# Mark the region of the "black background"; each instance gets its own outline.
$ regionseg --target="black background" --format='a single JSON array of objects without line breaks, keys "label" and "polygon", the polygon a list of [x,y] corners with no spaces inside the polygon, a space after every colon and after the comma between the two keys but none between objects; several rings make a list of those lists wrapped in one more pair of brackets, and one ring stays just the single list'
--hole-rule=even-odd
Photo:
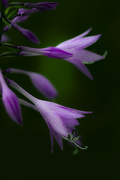
[{"label": "black background", "polygon": [[[11,68],[9,67],[24,69],[41,73],[51,80],[59,92],[59,96],[56,101],[58,103],[70,107],[83,110],[93,111],[93,114],[88,115],[83,119],[79,120],[80,124],[78,130],[82,136],[86,145],[88,145],[88,149],[85,151],[80,150],[76,155],[73,156],[74,148],[64,141],[64,149],[62,152],[58,145],[54,140],[54,153],[51,155],[51,146],[49,132],[48,128],[43,119],[39,114],[25,107],[22,107],[23,117],[23,127],[20,127],[11,120],[6,113],[4,107],[0,104],[1,113],[0,114],[0,134],[1,151],[0,156],[2,168],[1,175],[3,171],[4,177],[8,176],[8,179],[13,178],[17,180],[24,179],[30,179],[27,177],[33,175],[33,179],[43,179],[47,177],[56,179],[60,178],[89,179],[103,179],[116,180],[120,179],[119,169],[120,137],[120,118],[119,114],[120,104],[120,46],[120,5],[119,0],[110,1],[106,0],[97,1],[93,0],[76,0],[72,1],[66,0],[58,0],[59,4],[56,10],[32,15],[27,21],[21,24],[21,27],[28,28],[34,32],[41,41],[41,45],[34,45],[13,29],[8,32],[11,44],[35,47],[40,47],[55,46],[59,43],[80,34],[91,27],[94,29],[90,32],[90,35],[102,34],[100,40],[90,47],[88,49],[102,55],[103,55],[106,50],[108,53],[106,59],[87,66],[91,72],[94,78],[94,81],[89,80],[71,64],[65,61],[43,57],[26,57],[4,58],[0,59],[2,69]],[[27,90],[35,96],[41,99],[46,99],[36,91],[27,77],[20,75],[11,75],[10,77],[20,84],[23,88]]]}]

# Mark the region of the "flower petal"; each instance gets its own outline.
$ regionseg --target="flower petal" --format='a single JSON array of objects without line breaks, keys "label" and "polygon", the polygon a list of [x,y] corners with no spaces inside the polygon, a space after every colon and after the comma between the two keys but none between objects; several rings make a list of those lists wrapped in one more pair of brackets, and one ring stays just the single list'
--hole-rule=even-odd
[{"label": "flower petal", "polygon": [[45,77],[43,75],[36,73],[23,70],[10,68],[11,69],[6,69],[5,72],[14,73],[21,73],[27,75],[31,80],[36,89],[39,91],[45,96],[49,99],[52,99],[56,97],[58,93],[57,92],[57,91],[50,81]]},{"label": "flower petal", "polygon": [[[63,118],[62,116],[62,120],[67,127],[73,127],[79,125],[79,122],[74,118],[75,119],[71,118]],[[84,116],[83,115],[83,117],[84,117]]]},{"label": "flower petal", "polygon": [[61,149],[62,151],[63,149],[63,141],[61,135],[60,135],[57,133],[53,131],[53,134],[55,138]]},{"label": "flower petal", "polygon": [[92,80],[93,80],[93,78],[90,72],[87,68],[80,60],[73,57],[69,58],[66,58],[67,61],[73,64],[84,74],[89,78]]},{"label": "flower petal", "polygon": [[63,106],[59,104],[47,101],[45,103],[49,106],[52,111],[53,111],[62,118],[81,118],[85,116],[83,115],[81,114],[87,114],[92,112],[81,111],[74,109]]},{"label": "flower petal", "polygon": [[39,41],[37,37],[29,30],[23,28],[16,24],[12,24],[12,26],[16,29],[23,35],[32,42],[38,44],[39,44]]},{"label": "flower petal", "polygon": [[77,38],[73,41],[69,43],[68,41],[68,43],[64,45],[64,44],[60,46],[61,45],[56,46],[57,48],[61,48],[62,50],[67,51],[67,49],[69,53],[69,50],[74,48],[74,50],[80,50],[86,48],[94,43],[99,39],[101,35],[97,35],[95,36],[84,37],[79,39]]},{"label": "flower petal", "polygon": [[61,48],[66,46],[71,43],[72,43],[81,38],[87,35],[92,29],[91,27],[90,29],[89,29],[83,33],[71,39],[65,41],[56,46],[56,47]]},{"label": "flower petal", "polygon": [[2,43],[7,42],[9,40],[8,36],[7,36],[4,34],[3,33],[1,40]]},{"label": "flower petal", "polygon": [[51,110],[47,104],[45,103],[48,101],[43,101],[36,99],[34,102],[34,103],[37,107],[39,110],[39,111],[45,120],[45,121],[49,123],[55,132],[58,133],[63,136],[67,136],[67,131],[65,126],[62,121],[60,117],[58,116],[53,112]]},{"label": "flower petal", "polygon": [[20,104],[17,97],[7,86],[7,84],[6,84],[1,72],[0,70],[0,79],[2,90],[2,100],[6,110],[8,114],[11,118],[11,119],[17,123],[17,124],[22,125],[22,116]]}]

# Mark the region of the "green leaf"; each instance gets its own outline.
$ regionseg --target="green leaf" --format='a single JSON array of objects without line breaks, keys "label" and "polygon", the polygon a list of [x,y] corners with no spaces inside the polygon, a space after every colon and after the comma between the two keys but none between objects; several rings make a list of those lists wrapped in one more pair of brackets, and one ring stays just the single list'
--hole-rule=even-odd
[{"label": "green leaf", "polygon": [[18,9],[16,9],[12,11],[7,17],[8,19],[18,14]]}]

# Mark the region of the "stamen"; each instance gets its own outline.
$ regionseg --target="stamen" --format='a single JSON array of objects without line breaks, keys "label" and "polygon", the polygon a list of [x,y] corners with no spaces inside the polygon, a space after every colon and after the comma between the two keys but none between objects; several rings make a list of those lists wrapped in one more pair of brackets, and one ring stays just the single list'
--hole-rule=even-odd
[{"label": "stamen", "polygon": [[[68,133],[68,137],[62,137],[66,140],[67,140],[72,143],[80,149],[85,150],[89,147],[88,146],[82,147],[75,142],[76,141],[79,139],[79,136],[75,137],[75,135],[76,131],[74,130],[73,129],[72,134]],[[74,132],[74,137],[73,135]]]}]

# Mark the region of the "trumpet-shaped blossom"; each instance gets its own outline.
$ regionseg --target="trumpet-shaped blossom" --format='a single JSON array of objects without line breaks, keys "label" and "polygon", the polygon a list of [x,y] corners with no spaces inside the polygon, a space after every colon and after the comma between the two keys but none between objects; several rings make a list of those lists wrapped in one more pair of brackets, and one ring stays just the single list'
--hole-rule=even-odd
[{"label": "trumpet-shaped blossom", "polygon": [[8,114],[14,122],[15,122],[20,125],[22,125],[22,116],[20,104],[17,97],[8,87],[3,77],[1,70],[0,71],[0,88],[2,95],[2,100],[6,110]]},{"label": "trumpet-shaped blossom", "polygon": [[47,78],[40,74],[33,72],[31,72],[23,70],[10,68],[11,69],[7,69],[3,72],[14,73],[18,73],[27,75],[31,80],[33,84],[36,88],[38,91],[39,91],[45,96],[49,99],[52,99],[56,97],[57,96],[57,92],[55,88],[52,84]]},{"label": "trumpet-shaped blossom", "polygon": [[[74,133],[71,132],[75,131],[75,126],[79,125],[79,123],[77,120],[77,118],[82,118],[85,116],[82,114],[87,114],[91,112],[82,111],[66,107],[52,102],[40,100],[36,98],[27,92],[12,80],[8,80],[9,84],[21,93],[31,101],[34,105],[31,105],[31,104],[24,101],[25,100],[19,101],[23,104],[37,110],[42,116],[47,124],[49,128],[50,132],[52,147],[52,152],[53,150],[53,135],[60,146],[62,150],[63,149],[62,138],[63,138],[69,141],[74,145],[76,145],[79,147],[81,146],[81,142],[78,140],[78,136]],[[35,107],[33,106],[35,105]]]},{"label": "trumpet-shaped blossom", "polygon": [[[101,35],[91,36],[87,37],[83,37],[85,36],[89,33],[91,29],[88,30],[82,34],[76,37],[61,43],[54,48],[55,47],[49,47],[41,49],[27,47],[21,46],[17,47],[22,51],[21,55],[28,56],[44,55],[49,57],[56,58],[57,58],[63,59],[73,64],[74,65],[83,73],[88,77],[91,79],[93,79],[92,75],[91,74],[87,68],[84,64],[90,63],[93,62],[104,59],[104,56],[102,56],[84,49],[85,48],[86,48],[94,43],[99,39]],[[69,57],[63,57],[61,58],[62,52],[63,51],[70,54],[72,55]],[[51,55],[51,49],[53,54],[57,52],[61,52],[58,55],[58,57],[57,56],[53,56]],[[48,55],[46,54],[49,52],[50,52]],[[42,53],[41,51],[42,49]]]}]

